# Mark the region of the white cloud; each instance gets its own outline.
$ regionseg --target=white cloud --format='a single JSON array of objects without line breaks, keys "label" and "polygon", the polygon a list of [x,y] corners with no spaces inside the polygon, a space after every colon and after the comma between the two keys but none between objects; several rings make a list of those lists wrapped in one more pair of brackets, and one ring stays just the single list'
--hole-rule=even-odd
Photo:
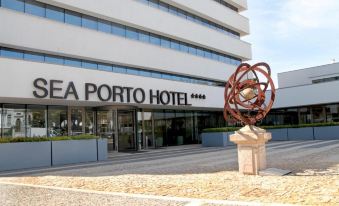
[{"label": "white cloud", "polygon": [[286,0],[281,2],[280,8],[275,12],[279,12],[278,18],[278,22],[276,22],[275,27],[277,34],[284,36],[289,36],[293,32],[305,30],[325,29],[329,29],[334,27],[338,27],[339,23],[339,10],[338,12],[339,4],[339,0]]}]

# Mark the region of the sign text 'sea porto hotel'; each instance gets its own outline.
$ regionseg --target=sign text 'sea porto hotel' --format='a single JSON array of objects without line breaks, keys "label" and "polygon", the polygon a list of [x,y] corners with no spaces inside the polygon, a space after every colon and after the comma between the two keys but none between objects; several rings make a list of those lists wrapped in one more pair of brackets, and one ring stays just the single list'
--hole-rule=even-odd
[{"label": "sign text 'sea porto hotel'", "polygon": [[249,33],[249,21],[240,12],[247,9],[247,0],[102,0],[98,1],[88,0],[1,0],[0,17],[0,71],[1,137],[28,137],[91,134],[109,138],[109,150],[133,150],[175,145],[198,143],[203,128],[222,126],[226,123],[222,118],[224,82],[240,63],[251,58],[251,45],[240,38]]}]

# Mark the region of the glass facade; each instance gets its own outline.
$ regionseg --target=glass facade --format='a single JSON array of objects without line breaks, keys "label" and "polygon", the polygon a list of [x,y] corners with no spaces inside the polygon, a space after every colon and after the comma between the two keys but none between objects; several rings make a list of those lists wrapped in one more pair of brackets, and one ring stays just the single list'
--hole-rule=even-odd
[{"label": "glass facade", "polygon": [[262,122],[258,125],[294,125],[301,124],[320,123],[339,122],[339,104],[329,104],[327,105],[318,105],[306,106],[295,108],[276,109],[272,109]]},{"label": "glass facade", "polygon": [[116,73],[120,73],[140,76],[177,81],[195,84],[200,84],[212,86],[219,86],[224,87],[225,83],[224,82],[214,81],[204,79],[194,78],[186,76],[177,75],[160,72],[153,71],[149,71],[142,69],[116,65],[111,65],[103,63],[84,60],[51,55],[39,53],[0,47],[0,56],[8,58],[21,59],[29,61],[50,63],[51,64],[56,64],[74,67],[112,72]]},{"label": "glass facade", "polygon": [[[239,33],[220,25],[203,18],[183,10],[166,3],[158,0],[139,0],[139,2],[145,3],[145,4],[155,8],[157,8],[161,10],[169,13],[183,18],[201,25],[207,27],[225,34],[234,38],[240,38],[240,34]],[[237,8],[221,0],[214,0],[217,2],[233,10],[233,11],[237,11]]]},{"label": "glass facade", "polygon": [[[108,21],[69,10],[30,0],[0,0],[0,6],[6,8],[27,13],[33,15],[50,19],[68,24],[102,32],[109,33],[122,37],[144,42],[155,45],[170,48],[181,52],[206,58],[237,66],[241,63],[241,59],[204,48],[159,35],[144,31],[138,29]],[[167,41],[180,46],[168,47],[168,44],[161,45],[161,41],[165,42]],[[197,51],[198,49],[202,50],[204,55],[198,55]],[[206,26],[213,28],[213,26],[208,25],[207,21],[205,21]]]},{"label": "glass facade", "polygon": [[[129,108],[124,109],[117,107],[75,107],[32,105],[2,104],[0,107],[0,117],[1,137],[42,137],[47,136],[51,137],[58,136],[88,134],[93,134],[108,139],[108,149],[111,151],[118,151],[148,149],[171,146],[200,143],[203,129],[208,128],[214,128],[228,126],[242,126],[239,124],[225,121],[221,111],[196,111],[174,110],[157,110]],[[287,125],[313,123],[335,122],[339,122],[339,104],[330,104],[326,105],[315,105],[296,108],[273,109],[259,125]]]}]

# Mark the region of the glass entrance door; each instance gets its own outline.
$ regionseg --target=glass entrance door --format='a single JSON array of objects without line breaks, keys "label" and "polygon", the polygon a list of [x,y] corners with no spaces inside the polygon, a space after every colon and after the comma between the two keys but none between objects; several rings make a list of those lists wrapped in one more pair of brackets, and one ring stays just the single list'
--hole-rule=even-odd
[{"label": "glass entrance door", "polygon": [[135,131],[135,116],[134,111],[122,110],[118,110],[117,114],[118,124],[118,138],[119,136],[118,145],[118,150],[121,151],[132,150],[136,150]]},{"label": "glass entrance door", "polygon": [[117,150],[116,127],[116,110],[109,110],[105,111],[97,111],[97,122],[98,134],[100,137],[107,138],[108,144],[108,151],[115,151]]}]

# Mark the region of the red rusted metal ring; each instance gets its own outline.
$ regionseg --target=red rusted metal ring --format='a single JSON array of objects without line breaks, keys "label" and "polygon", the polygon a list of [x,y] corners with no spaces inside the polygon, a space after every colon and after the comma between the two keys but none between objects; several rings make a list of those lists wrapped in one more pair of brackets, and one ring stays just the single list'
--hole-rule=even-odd
[{"label": "red rusted metal ring", "polygon": [[[275,87],[273,81],[271,77],[271,72],[270,68],[268,64],[261,62],[263,63],[258,63],[252,66],[246,63],[242,63],[230,77],[225,87],[225,91],[224,96],[225,100],[224,109],[224,117],[226,121],[230,119],[230,115],[231,116],[243,124],[252,125],[261,120],[265,117],[272,107],[275,99]],[[251,91],[251,96],[246,97],[242,93],[246,89]],[[258,75],[260,73],[266,78],[266,82],[260,82]],[[267,104],[265,102],[267,93],[270,98]],[[246,111],[250,114],[245,114],[241,111]],[[266,90],[270,87],[271,90]],[[252,74],[251,78],[248,77]]]}]

